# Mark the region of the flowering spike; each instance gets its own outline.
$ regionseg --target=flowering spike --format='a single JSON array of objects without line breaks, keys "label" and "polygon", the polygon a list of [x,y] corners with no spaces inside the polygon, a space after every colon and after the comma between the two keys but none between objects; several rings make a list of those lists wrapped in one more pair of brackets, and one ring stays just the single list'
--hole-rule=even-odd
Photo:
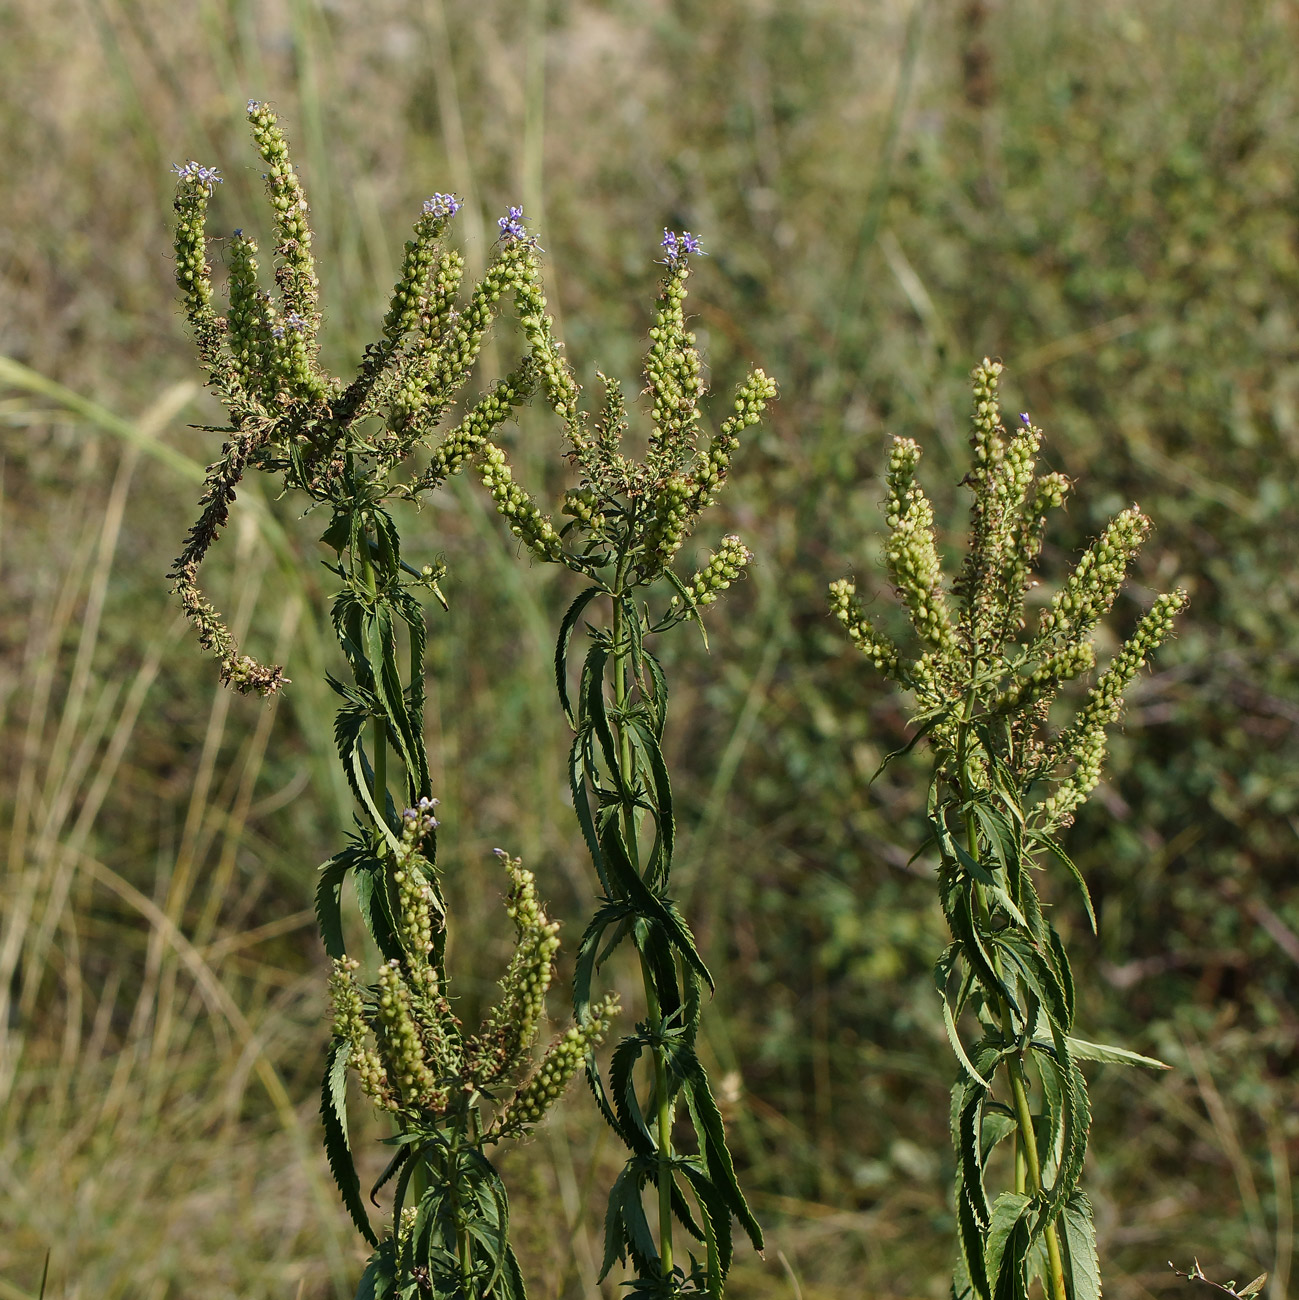
[{"label": "flowering spike", "polygon": [[885,552],[889,572],[898,593],[908,610],[917,634],[935,649],[945,654],[955,651],[956,641],[941,581],[941,570],[935,541],[933,509],[927,498],[915,481],[915,470],[921,454],[919,446],[911,439],[895,438],[889,465],[886,512],[889,534]]},{"label": "flowering spike", "polygon": [[312,254],[313,235],[308,220],[308,202],[290,158],[288,145],[274,112],[265,102],[249,101],[247,116],[252,127],[254,140],[268,168],[265,178],[275,221],[277,239],[275,280],[281,292],[283,315],[301,322],[289,349],[289,372],[299,395],[313,399],[321,399],[328,385],[316,362],[319,284]]},{"label": "flowering spike", "polygon": [[716,601],[720,593],[728,589],[733,581],[739,578],[745,565],[754,557],[738,536],[730,535],[725,538],[703,567],[693,577],[689,585],[696,606],[706,606]]},{"label": "flowering spike", "polygon": [[562,1094],[576,1072],[585,1062],[593,1047],[601,1043],[619,1009],[617,995],[610,995],[591,1009],[588,1019],[583,1024],[572,1026],[550,1046],[536,1069],[497,1116],[488,1140],[495,1141],[505,1137],[522,1137],[538,1124]]}]

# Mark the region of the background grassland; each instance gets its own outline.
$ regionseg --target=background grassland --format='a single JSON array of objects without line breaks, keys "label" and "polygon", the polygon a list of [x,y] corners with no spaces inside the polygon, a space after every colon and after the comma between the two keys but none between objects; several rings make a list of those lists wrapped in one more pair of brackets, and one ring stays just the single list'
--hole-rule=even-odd
[{"label": "background grassland", "polygon": [[[162,4],[157,0],[12,0],[0,14],[0,415],[3,419],[0,729],[7,855],[0,872],[0,1298],[34,1296],[47,1249],[53,1297],[345,1297],[360,1256],[316,1146],[314,1092],[324,1038],[322,961],[308,907],[314,866],[341,842],[349,805],[331,769],[319,521],[250,483],[207,577],[253,649],[287,659],[294,682],[277,707],[220,694],[166,594],[164,572],[189,521],[216,411],[201,389],[169,280],[170,163],[192,157],[224,169],[213,226],[264,229],[258,168],[241,120],[246,97],[274,101],[314,204],[331,361],[342,366],[372,334],[417,202],[438,188],[466,197],[460,227],[470,262],[481,263],[506,203],[522,200],[547,252],[550,295],[575,365],[636,378],[662,226],[689,227],[706,241],[691,300],[719,395],[756,360],[783,385],[772,422],[739,457],[715,529],[741,531],[759,559],[711,621],[711,656],[687,636],[670,647],[683,897],[720,980],[707,1049],[771,1249],[736,1268],[736,1296],[942,1296],[951,1252],[946,1116],[949,1061],[928,972],[943,936],[919,842],[920,768],[900,762],[868,789],[879,758],[903,739],[901,706],[827,624],[824,583],[852,568],[863,591],[880,588],[877,502],[888,433],[917,437],[938,508],[958,539],[967,370],[985,352],[1008,362],[1006,398],[1047,429],[1049,464],[1085,480],[1046,556],[1055,573],[1107,515],[1135,498],[1158,523],[1119,629],[1152,591],[1188,585],[1192,611],[1131,704],[1108,781],[1070,839],[1100,905],[1099,940],[1061,889],[1058,918],[1073,931],[1086,1037],[1121,1041],[1175,1063],[1160,1077],[1096,1073],[1091,1185],[1110,1294],[1128,1300],[1176,1291],[1167,1258],[1243,1280],[1268,1267],[1272,1300],[1289,1289],[1299,1142],[1299,960],[1296,532],[1299,528],[1299,12],[1279,0],[779,2],[496,0]],[[447,557],[451,614],[433,619],[430,725],[461,993],[471,1017],[505,949],[491,846],[522,853],[573,932],[589,897],[583,855],[561,793],[564,738],[549,684],[550,631],[570,593],[552,574],[519,563],[474,491],[459,490],[403,528],[412,551]],[[506,1162],[535,1296],[592,1295],[609,1155],[577,1090],[540,1138]],[[534,478],[561,473],[552,429],[526,418],[516,453]]]}]

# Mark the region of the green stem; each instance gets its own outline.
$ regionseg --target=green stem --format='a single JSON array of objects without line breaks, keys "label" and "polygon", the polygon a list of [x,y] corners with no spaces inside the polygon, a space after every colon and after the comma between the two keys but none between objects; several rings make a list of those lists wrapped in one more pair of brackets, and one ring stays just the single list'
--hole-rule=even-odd
[{"label": "green stem", "polygon": [[[673,1272],[672,1173],[672,1111],[664,1049],[660,1041],[655,1041],[652,1050],[654,1089],[657,1117],[659,1173],[658,1178],[659,1226],[659,1253],[663,1277],[670,1278]],[[625,618],[620,595],[613,594],[613,658],[615,703],[618,711],[619,760],[622,782],[629,789],[635,779],[630,738],[622,719],[628,697],[626,661],[630,652],[626,642]],[[650,1029],[656,1040],[661,1036],[662,1014],[651,968],[642,952],[640,959]],[[639,869],[635,809],[625,804],[622,810],[623,829],[629,855],[635,867]]]},{"label": "green stem", "polygon": [[[1022,1061],[1015,1056],[1006,1061],[1019,1131],[1019,1148],[1022,1152],[1026,1166],[1028,1187],[1035,1194],[1041,1191],[1042,1185],[1040,1164],[1024,1078]],[[1045,1229],[1045,1236],[1053,1300],[1069,1300],[1064,1274],[1063,1260],[1056,1226],[1054,1220]]]},{"label": "green stem", "polygon": [[[1010,1083],[1018,1131],[1015,1158],[1015,1190],[1039,1194],[1042,1189],[1041,1167],[1022,1059],[1014,1055],[1004,1062]],[[969,752],[968,731],[974,706],[973,691],[967,697],[958,735],[957,767],[959,779],[959,792],[967,810],[964,815],[967,851],[972,859],[978,860],[977,822],[968,808],[975,789],[969,771]],[[1044,1234],[1048,1257],[1051,1300],[1069,1300],[1058,1233],[1054,1221],[1047,1225]],[[1009,1036],[1011,1025],[1010,1008],[998,997],[996,1013],[1003,1035]],[[980,913],[986,918],[987,906],[982,887],[976,884]]]},{"label": "green stem", "polygon": [[444,1167],[456,1235],[456,1252],[461,1278],[463,1295],[468,1298],[471,1294],[472,1268],[472,1240],[460,1198],[460,1167],[458,1143],[453,1147],[444,1163]]}]

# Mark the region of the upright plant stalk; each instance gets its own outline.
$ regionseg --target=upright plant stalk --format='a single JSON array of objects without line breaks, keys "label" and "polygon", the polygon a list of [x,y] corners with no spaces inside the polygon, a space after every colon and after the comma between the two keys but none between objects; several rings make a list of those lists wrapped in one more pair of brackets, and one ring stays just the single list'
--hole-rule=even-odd
[{"label": "upright plant stalk", "polygon": [[[206,246],[206,207],[221,176],[193,161],[177,167],[176,273],[203,363],[231,418],[220,460],[209,469],[202,509],[171,576],[204,648],[219,656],[223,680],[242,691],[275,692],[286,682],[282,671],[244,656],[197,584],[197,569],[227,520],[238,482],[249,466],[269,471],[331,513],[323,540],[336,556],[332,621],[352,681],[328,680],[342,700],[334,727],[338,753],[356,803],[352,842],[321,867],[315,903],[325,948],[332,961],[333,1037],[324,1074],[321,1109],[327,1155],[346,1207],[373,1250],[357,1299],[524,1300],[524,1283],[510,1243],[506,1190],[485,1153],[498,1142],[524,1136],[538,1123],[605,1032],[616,1009],[613,998],[600,999],[533,1064],[531,1049],[549,985],[558,927],[545,916],[530,872],[500,849],[516,943],[498,1000],[475,1033],[467,1033],[453,1010],[445,958],[447,920],[436,863],[436,824],[423,731],[425,624],[421,596],[442,600],[437,570],[405,564],[389,500],[417,500],[460,469],[536,386],[537,371],[529,358],[470,405],[449,431],[439,426],[468,376],[502,297],[529,312],[539,295],[535,254],[527,241],[504,240],[481,282],[460,302],[461,258],[438,241],[459,203],[447,194],[425,202],[377,342],[370,345],[349,383],[325,373],[317,354],[318,303],[307,204],[274,113],[252,101],[247,114],[263,159],[276,228],[276,295],[260,287],[254,241],[238,230],[229,244],[229,310],[217,316]],[[393,1228],[381,1241],[370,1222],[347,1135],[348,1072],[394,1125],[392,1160],[375,1189],[394,1179]],[[372,949],[368,982],[344,941],[341,890],[349,873]],[[405,466],[418,453],[428,462],[412,479]],[[404,812],[389,793],[398,780],[404,793]]]},{"label": "upright plant stalk", "polygon": [[[939,853],[939,896],[953,940],[934,967],[946,1029],[960,1067],[951,1098],[960,1253],[953,1290],[957,1300],[1026,1300],[1031,1276],[1040,1275],[1052,1300],[1100,1300],[1100,1278],[1090,1206],[1079,1185],[1091,1120],[1081,1059],[1162,1068],[1154,1059],[1074,1037],[1074,984],[1063,942],[1043,910],[1032,874],[1051,863],[1063,868],[1079,889],[1093,928],[1095,917],[1083,878],[1057,838],[1099,781],[1108,728],[1118,718],[1127,686],[1170,632],[1187,596],[1180,591],[1158,596],[1109,665],[1095,678],[1066,728],[1050,726],[1050,705],[1063,685],[1096,669],[1093,638],[1151,524],[1134,506],[1118,515],[1084,554],[1026,634],[1025,604],[1049,509],[1061,505],[1069,485],[1060,474],[1034,475],[1041,432],[1024,413],[1010,432],[1002,425],[997,392],[1002,365],[985,360],[973,373],[974,393],[971,530],[963,567],[950,588],[943,582],[930,505],[914,476],[921,449],[910,439],[894,439],[888,474],[886,562],[890,578],[921,646],[909,657],[868,618],[848,579],[830,585],[831,607],[853,641],[878,670],[915,696],[915,721],[935,752],[927,805],[931,841]],[[1014,1185],[989,1200],[987,1173],[992,1151],[1007,1138],[1015,1144]]]},{"label": "upright plant stalk", "polygon": [[[689,580],[673,571],[672,561],[721,486],[742,432],[757,421],[776,390],[765,374],[756,369],[738,389],[731,412],[708,442],[701,443],[699,401],[704,392],[699,357],[683,315],[690,255],[702,251],[693,235],[664,232],[664,275],[645,369],[652,421],[647,458],[638,464],[620,450],[628,416],[619,384],[603,377],[603,410],[594,418],[579,410],[580,392],[553,339],[543,299],[521,317],[541,391],[561,420],[579,480],[563,497],[568,523],[558,530],[514,478],[503,450],[487,444],[477,453],[479,473],[513,532],[537,559],[566,566],[586,581],[561,622],[555,660],[558,697],[575,734],[569,760],[572,798],[603,896],[579,947],[573,998],[579,1024],[592,1015],[591,986],[597,968],[626,941],[635,948],[646,999],[646,1018],[615,1047],[606,1078],[588,1057],[588,1078],[602,1115],[631,1153],[609,1196],[602,1276],[631,1259],[636,1294],[663,1297],[694,1292],[720,1297],[732,1259],[732,1218],[760,1249],[762,1236],[738,1185],[718,1108],[696,1048],[704,985],[713,983],[670,893],[675,834],[672,788],[662,749],[668,694],[663,668],[648,647],[649,638],[694,618],[737,577],[751,556],[738,537],[728,537]],[[585,619],[588,641],[576,699],[569,696],[568,652],[573,630]],[[678,1102],[690,1113],[697,1151],[685,1153],[673,1145],[673,1119]],[[705,1259],[684,1261],[674,1239],[674,1222],[704,1248]],[[653,1187],[657,1221],[652,1228],[642,1197]],[[666,602],[653,589],[665,585],[674,593]],[[527,239],[521,223],[507,238]]]}]

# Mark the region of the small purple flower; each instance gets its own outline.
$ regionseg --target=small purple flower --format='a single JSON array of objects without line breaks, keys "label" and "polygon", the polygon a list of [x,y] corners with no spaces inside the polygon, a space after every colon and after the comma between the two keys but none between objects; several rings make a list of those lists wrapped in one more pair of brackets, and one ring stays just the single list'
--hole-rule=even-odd
[{"label": "small purple flower", "polygon": [[423,836],[430,833],[440,824],[433,814],[433,809],[440,803],[436,798],[422,797],[416,806],[406,808],[403,813],[403,820],[406,826]]},{"label": "small purple flower", "polygon": [[1026,428],[1031,426],[1031,422],[1029,413],[1025,412],[1021,413],[1019,417],[1022,423]]},{"label": "small purple flower", "polygon": [[498,223],[501,233],[499,239],[509,242],[527,239],[527,233],[523,217],[523,209],[519,206],[512,206],[508,208],[507,216],[499,219]]},{"label": "small purple flower", "polygon": [[455,215],[462,205],[459,199],[453,194],[436,193],[423,202],[423,211],[425,215],[437,218],[448,218]]},{"label": "small purple flower", "polygon": [[306,327],[306,321],[300,314],[295,311],[290,311],[285,318],[288,327],[296,332],[302,332]]},{"label": "small purple flower", "polygon": [[202,166],[195,161],[191,160],[183,164],[173,164],[171,170],[180,180],[193,182],[203,189],[209,197],[213,194],[215,184],[223,183],[223,179],[219,174],[218,169]]},{"label": "small purple flower", "polygon": [[233,232],[233,237],[240,240],[243,236],[243,228],[235,228]]},{"label": "small purple flower", "polygon": [[278,340],[282,340],[285,336],[285,330],[283,326],[277,324],[271,328],[271,336]]},{"label": "small purple flower", "polygon": [[699,238],[688,231],[676,232],[665,228],[661,246],[666,253],[665,264],[671,267],[685,261],[688,256],[694,254],[706,256]]},{"label": "small purple flower", "polygon": [[262,107],[261,102],[255,99],[250,98],[247,102],[246,106],[246,110],[249,115],[259,112]]}]

